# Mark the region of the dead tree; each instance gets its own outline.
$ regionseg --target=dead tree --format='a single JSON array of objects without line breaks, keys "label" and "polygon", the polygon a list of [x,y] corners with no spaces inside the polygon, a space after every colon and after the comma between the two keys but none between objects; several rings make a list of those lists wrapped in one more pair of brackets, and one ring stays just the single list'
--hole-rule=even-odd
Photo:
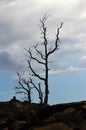
[{"label": "dead tree", "polygon": [[21,76],[17,71],[18,80],[18,84],[19,85],[15,86],[16,94],[25,94],[28,99],[29,104],[31,104],[31,100],[32,102],[31,97],[31,91],[32,89],[36,89],[38,93],[41,106],[43,103],[43,93],[42,92],[40,83],[39,83],[36,85],[31,78],[28,80],[27,80],[24,78],[22,78],[22,74]]},{"label": "dead tree", "polygon": [[25,94],[27,96],[29,104],[31,104],[31,92],[32,86],[30,85],[30,81],[28,80],[26,81],[23,77],[22,79],[22,74],[21,76],[18,72],[17,74],[18,78],[18,84],[19,85],[15,86],[16,94]]},{"label": "dead tree", "polygon": [[35,84],[31,78],[30,81],[33,86],[37,91],[39,96],[40,104],[41,106],[43,103],[43,93],[41,89],[41,83],[38,83],[38,85]]},{"label": "dead tree", "polygon": [[[29,57],[27,61],[28,62],[28,66],[31,72],[31,75],[35,77],[44,82],[45,89],[44,96],[44,100],[43,102],[45,107],[47,107],[48,101],[49,87],[48,83],[49,85],[48,81],[49,83],[49,69],[50,71],[49,64],[49,58],[59,47],[59,32],[62,27],[63,23],[61,23],[60,27],[57,28],[56,35],[55,44],[54,42],[53,47],[50,47],[49,42],[47,37],[47,33],[46,22],[48,18],[47,14],[45,17],[44,15],[44,17],[40,19],[40,26],[41,34],[43,41],[44,42],[40,45],[42,46],[44,51],[40,50],[39,45],[40,44],[35,44],[37,45],[33,46],[33,50],[31,48],[25,50],[28,52]],[[32,64],[32,60],[38,64],[38,65],[42,65],[44,69],[43,68],[44,72],[44,76],[41,76],[41,74],[37,72],[34,68]],[[40,57],[40,60],[37,56],[36,58],[36,54],[35,57],[33,51],[34,49],[35,51],[35,52],[37,55],[38,56]]]}]

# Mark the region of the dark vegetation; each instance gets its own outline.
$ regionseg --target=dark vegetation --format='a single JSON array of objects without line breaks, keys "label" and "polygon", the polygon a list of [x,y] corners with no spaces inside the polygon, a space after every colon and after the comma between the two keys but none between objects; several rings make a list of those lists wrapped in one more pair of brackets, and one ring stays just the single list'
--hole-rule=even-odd
[{"label": "dark vegetation", "polygon": [[48,108],[41,108],[43,107],[38,104],[32,103],[30,106],[27,101],[22,102],[18,100],[14,99],[10,100],[12,101],[4,102],[0,102],[0,130],[86,130],[86,103],[85,101],[72,103],[61,104],[49,106],[46,107]]}]

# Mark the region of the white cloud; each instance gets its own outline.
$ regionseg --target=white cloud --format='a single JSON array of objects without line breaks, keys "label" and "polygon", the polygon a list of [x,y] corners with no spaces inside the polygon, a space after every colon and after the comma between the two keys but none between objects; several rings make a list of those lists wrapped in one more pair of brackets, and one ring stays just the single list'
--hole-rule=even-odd
[{"label": "white cloud", "polygon": [[81,57],[81,61],[86,61],[86,55],[85,55]]},{"label": "white cloud", "polygon": [[74,72],[79,70],[79,68],[71,66],[69,66],[66,71],[69,71]]},{"label": "white cloud", "polygon": [[[9,52],[10,60],[13,61],[14,58],[18,63],[18,67],[20,62],[24,60],[24,48],[31,46],[33,45],[31,44],[35,44],[40,41],[40,31],[38,27],[40,17],[44,15],[43,14],[47,12],[51,14],[51,18],[48,20],[47,25],[49,27],[48,32],[50,42],[51,44],[55,37],[56,26],[57,28],[57,21],[59,26],[60,22],[64,22],[64,24],[61,30],[60,34],[61,40],[61,44],[60,51],[56,53],[55,52],[56,57],[54,61],[56,64],[56,68],[54,65],[53,68],[54,69],[57,69],[57,72],[60,72],[68,68],[69,66],[68,70],[73,71],[77,70],[78,63],[82,69],[84,63],[86,51],[86,28],[85,30],[86,22],[86,9],[85,4],[86,6],[86,1],[82,0],[71,0],[73,1],[65,0],[46,0],[48,1],[42,0],[35,0],[37,1],[31,0],[32,1],[24,0],[0,0],[0,52]],[[15,62],[12,62],[16,67]],[[8,70],[8,64],[6,64],[7,67]],[[52,71],[51,73],[55,71],[53,70]],[[81,61],[83,61],[82,65]],[[74,68],[72,67],[70,66],[74,66]]]}]

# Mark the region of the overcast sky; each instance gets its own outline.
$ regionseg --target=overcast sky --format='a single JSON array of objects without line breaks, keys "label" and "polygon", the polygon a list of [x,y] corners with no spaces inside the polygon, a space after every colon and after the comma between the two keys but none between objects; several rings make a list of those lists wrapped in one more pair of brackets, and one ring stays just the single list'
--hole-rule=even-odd
[{"label": "overcast sky", "polygon": [[[27,48],[38,43],[42,40],[40,34],[39,23],[40,25],[39,19],[46,13],[50,14],[51,16],[48,20],[46,25],[48,30],[48,35],[50,43],[51,44],[53,45],[55,39],[55,35],[56,29],[60,24],[62,22],[64,22],[62,29],[60,31],[60,39],[61,43],[60,46],[60,50],[55,53],[55,55],[53,55],[51,59],[53,59],[52,69],[50,77],[50,82],[53,86],[54,85],[53,80],[59,81],[57,82],[60,83],[56,86],[62,86],[62,88],[57,87],[58,88],[54,90],[58,92],[57,93],[53,92],[52,87],[51,89],[51,93],[55,96],[51,96],[51,104],[54,100],[55,104],[57,102],[63,102],[79,100],[83,100],[86,98],[84,94],[86,90],[85,86],[86,68],[86,1],[84,0],[30,0],[0,0],[0,94],[1,98],[0,100],[6,100],[7,97],[4,97],[5,93],[9,93],[10,97],[8,95],[8,99],[14,94],[13,91],[13,85],[14,73],[18,70],[22,70],[25,65],[25,52],[24,48]],[[76,97],[72,100],[75,90],[79,93],[75,93]],[[67,93],[69,96],[72,91],[71,97],[67,97]],[[64,85],[66,89],[63,89]],[[78,92],[79,88],[81,90]],[[68,82],[66,79],[68,79],[69,78]],[[69,86],[70,84],[70,88],[69,90]],[[63,91],[65,91],[64,95]],[[59,84],[62,83],[64,84]],[[78,89],[73,89],[76,88]],[[61,97],[63,96],[64,98]]]}]

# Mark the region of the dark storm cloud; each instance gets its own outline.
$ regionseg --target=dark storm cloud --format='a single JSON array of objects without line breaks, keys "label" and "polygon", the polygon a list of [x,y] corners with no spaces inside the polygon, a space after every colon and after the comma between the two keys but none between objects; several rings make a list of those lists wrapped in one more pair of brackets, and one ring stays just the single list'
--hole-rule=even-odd
[{"label": "dark storm cloud", "polygon": [[13,44],[14,44],[14,41],[16,45],[16,41],[17,42],[21,40],[22,41],[26,39],[27,39],[27,35],[26,35],[22,32],[20,33],[14,30],[12,24],[5,22],[0,22],[0,49],[2,46],[3,49],[7,48]]},{"label": "dark storm cloud", "polygon": [[0,52],[0,70],[6,71],[4,70],[16,71],[17,69],[21,69],[22,67],[23,66],[19,65],[18,61],[15,61],[17,60],[12,57],[11,56],[9,53],[10,52],[2,51],[4,52]]}]

